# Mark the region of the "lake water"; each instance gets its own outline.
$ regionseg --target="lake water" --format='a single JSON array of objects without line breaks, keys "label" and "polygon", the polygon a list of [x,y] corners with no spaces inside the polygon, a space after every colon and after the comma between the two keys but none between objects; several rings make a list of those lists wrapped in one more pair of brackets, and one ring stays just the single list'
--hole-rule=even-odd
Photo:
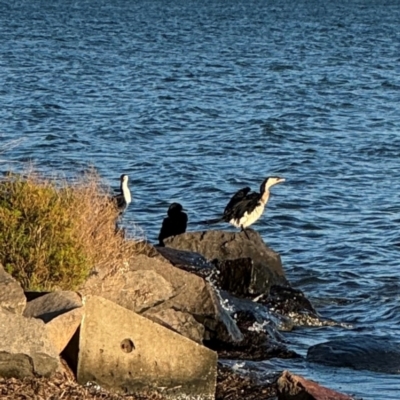
[{"label": "lake water", "polygon": [[[345,335],[373,334],[397,338],[400,332],[400,210],[399,187],[400,133],[400,2],[379,0],[320,1],[314,0],[207,0],[137,0],[17,1],[0,3],[0,146],[0,170],[22,170],[31,161],[43,173],[73,176],[93,165],[108,184],[118,188],[118,178],[122,172],[129,174],[134,200],[125,216],[125,226],[139,225],[151,241],[155,239],[169,203],[179,200],[188,211],[191,230],[205,229],[195,222],[220,215],[232,193],[249,184],[255,191],[267,175],[282,175],[287,181],[275,187],[265,214],[254,226],[272,248],[281,254],[287,276],[294,286],[304,291],[322,315],[349,323],[354,328],[305,328],[286,335],[293,348],[305,356],[308,346]],[[301,361],[285,361],[280,364],[329,386],[368,399],[400,399],[400,376],[322,367]],[[5,146],[17,138],[21,142],[13,148]],[[216,228],[235,229],[222,225]]]}]

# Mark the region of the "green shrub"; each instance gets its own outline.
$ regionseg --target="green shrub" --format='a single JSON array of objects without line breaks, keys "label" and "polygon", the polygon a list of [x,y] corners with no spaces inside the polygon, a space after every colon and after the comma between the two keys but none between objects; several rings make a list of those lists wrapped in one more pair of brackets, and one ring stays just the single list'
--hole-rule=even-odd
[{"label": "green shrub", "polygon": [[57,289],[74,290],[85,281],[94,266],[115,269],[125,260],[133,255],[137,250],[133,243],[126,242],[121,235],[115,232],[115,223],[119,213],[114,204],[110,201],[107,190],[100,185],[98,177],[91,173],[75,184],[59,183],[55,181],[41,179],[32,175],[24,178],[19,175],[10,175],[0,181],[0,261],[8,272],[14,276],[26,290],[36,290],[40,291]]}]

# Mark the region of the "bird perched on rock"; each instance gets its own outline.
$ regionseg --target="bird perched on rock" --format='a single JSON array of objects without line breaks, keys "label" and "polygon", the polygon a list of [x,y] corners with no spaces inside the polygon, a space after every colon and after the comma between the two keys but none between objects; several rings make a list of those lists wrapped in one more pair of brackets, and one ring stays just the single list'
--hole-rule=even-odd
[{"label": "bird perched on rock", "polygon": [[219,218],[203,221],[206,224],[213,224],[223,221],[227,222],[240,229],[244,230],[255,222],[260,218],[269,199],[271,187],[277,184],[285,181],[285,179],[280,177],[268,177],[261,184],[259,193],[254,192],[249,193],[251,189],[248,187],[243,188],[234,194],[225,208],[223,215]]},{"label": "bird perched on rock", "polygon": [[159,234],[158,238],[160,246],[164,246],[164,239],[173,236],[185,233],[187,227],[188,217],[180,203],[172,203],[169,207],[167,212],[168,216],[163,220],[161,228]]},{"label": "bird perched on rock", "polygon": [[120,178],[120,191],[117,195],[113,196],[113,200],[115,203],[121,215],[124,212],[131,202],[132,201],[131,194],[128,185],[129,176],[125,174],[122,174]]}]

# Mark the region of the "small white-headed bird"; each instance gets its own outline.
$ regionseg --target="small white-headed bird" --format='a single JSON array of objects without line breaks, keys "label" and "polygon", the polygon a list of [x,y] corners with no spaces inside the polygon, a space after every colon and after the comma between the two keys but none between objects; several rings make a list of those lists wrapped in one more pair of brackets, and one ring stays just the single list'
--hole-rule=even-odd
[{"label": "small white-headed bird", "polygon": [[129,178],[127,174],[122,174],[120,178],[120,191],[117,195],[113,196],[113,200],[115,203],[121,215],[124,212],[131,202],[132,200],[131,193],[128,186],[128,182]]}]

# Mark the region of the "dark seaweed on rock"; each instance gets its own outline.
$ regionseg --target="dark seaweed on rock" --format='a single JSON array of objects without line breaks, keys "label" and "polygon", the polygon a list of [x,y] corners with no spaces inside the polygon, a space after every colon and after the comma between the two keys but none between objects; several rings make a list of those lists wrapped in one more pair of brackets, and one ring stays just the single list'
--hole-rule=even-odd
[{"label": "dark seaweed on rock", "polygon": [[240,400],[244,399],[249,400],[265,400],[276,399],[277,393],[277,387],[275,382],[262,384],[254,381],[252,378],[234,373],[230,368],[219,365],[218,370],[216,396],[216,400]]}]

